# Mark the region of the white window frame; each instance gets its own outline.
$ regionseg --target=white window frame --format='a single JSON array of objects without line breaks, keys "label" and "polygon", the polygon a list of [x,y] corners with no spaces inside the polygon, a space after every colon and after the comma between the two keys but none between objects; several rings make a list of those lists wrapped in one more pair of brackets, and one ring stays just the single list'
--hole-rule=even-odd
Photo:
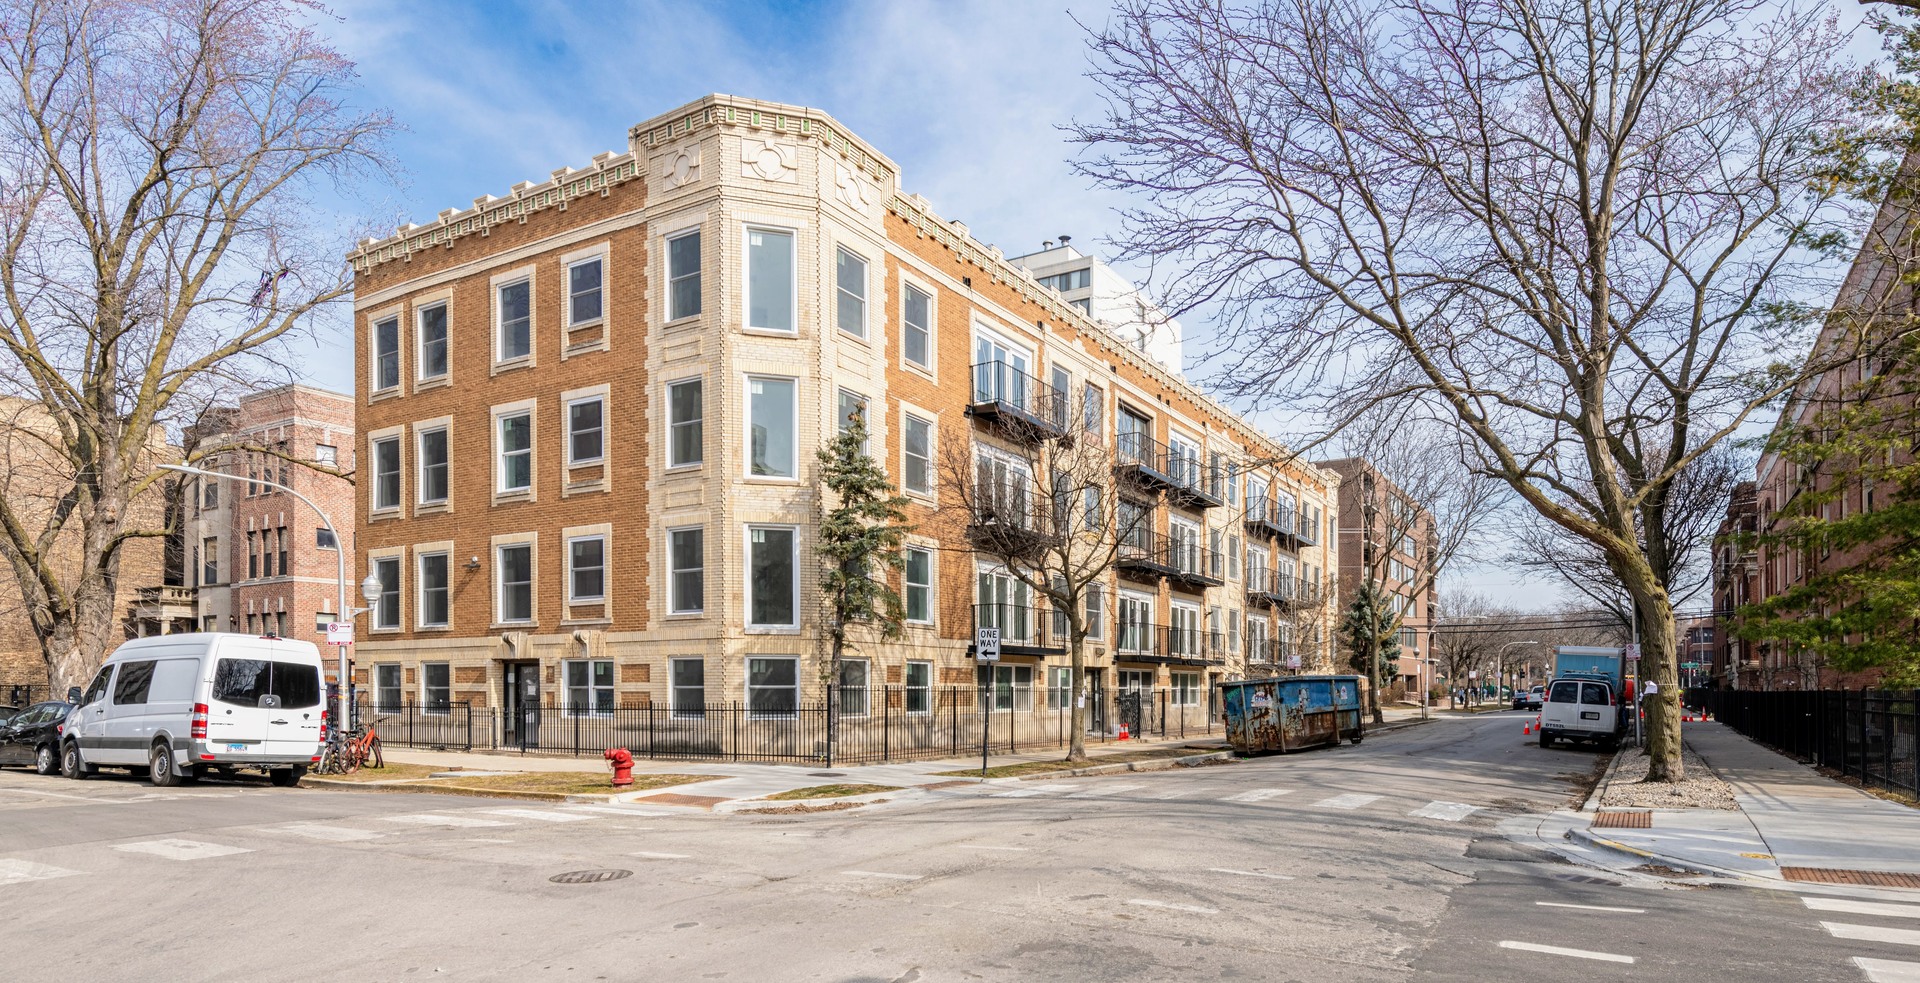
[{"label": "white window frame", "polygon": [[[369,436],[369,457],[372,464],[373,481],[369,496],[369,508],[372,513],[402,512],[404,505],[404,486],[405,464],[403,428],[396,427]],[[390,503],[381,499],[381,480],[384,473],[380,459],[380,451],[383,445],[390,445],[394,448],[395,465],[392,471],[395,481],[394,495]]]},{"label": "white window frame", "polygon": [[867,437],[861,448],[863,454],[868,452],[872,436],[876,429],[871,413],[872,402],[868,396],[855,390],[837,387],[833,411],[834,417],[833,433],[836,437],[845,431],[851,414],[842,411],[843,404],[850,399],[854,404],[866,425]]},{"label": "white window frame", "polygon": [[[1153,595],[1122,589],[1115,607],[1115,618],[1116,632],[1115,643],[1116,651],[1128,653],[1150,653],[1154,651],[1154,641],[1152,637],[1154,625],[1153,614],[1157,599]],[[1129,648],[1126,644],[1127,635],[1125,612],[1130,606],[1143,613],[1138,623],[1143,626],[1139,643]]]},{"label": "white window frame", "polygon": [[[525,625],[538,623],[537,599],[538,569],[537,542],[529,538],[499,539],[492,544],[493,558],[492,571],[493,615],[495,625]],[[505,609],[507,583],[504,579],[504,553],[511,549],[526,549],[528,553],[528,618],[507,620]]]},{"label": "white window frame", "polygon": [[[901,489],[908,495],[931,499],[935,493],[935,470],[933,465],[937,452],[937,428],[935,416],[918,412],[914,408],[903,405],[901,416]],[[909,441],[914,423],[924,424],[926,431],[925,485],[922,489],[912,486],[909,476],[913,473],[909,463],[916,456],[911,453]]]},{"label": "white window frame", "polygon": [[[451,550],[451,544],[430,544],[415,548],[415,599],[416,628],[423,630],[437,630],[450,628],[452,618],[453,568]],[[428,561],[436,556],[446,563],[445,573],[446,621],[432,622],[427,620],[427,579],[425,575],[425,567]]]},{"label": "white window frame", "polygon": [[[667,614],[672,615],[701,615],[705,613],[705,549],[704,534],[706,528],[704,524],[668,527],[665,531],[665,546],[667,553],[665,568],[667,572]],[[700,533],[699,563],[698,567],[682,568],[675,566],[674,548],[676,534],[695,532]],[[700,602],[698,607],[681,607],[677,589],[678,575],[688,572],[698,572],[700,580]]]},{"label": "white window frame", "polygon": [[[867,658],[843,658],[840,663],[840,669],[843,678],[834,682],[840,691],[839,715],[844,718],[863,718],[871,715],[873,700],[873,685],[872,661]],[[862,695],[861,706],[856,710],[850,706],[847,697],[848,688],[845,682],[844,676],[853,666],[858,666],[860,671],[865,677],[859,689]]]},{"label": "white window frame", "polygon": [[[902,602],[907,624],[934,625],[937,619],[936,589],[937,577],[935,564],[936,558],[934,549],[925,546],[909,545],[904,548],[909,555],[902,567]],[[911,554],[925,555],[926,559],[926,581],[917,585],[912,579]],[[916,589],[925,591],[926,617],[916,619],[911,616],[912,607],[911,596]]]},{"label": "white window frame", "polygon": [[[834,256],[834,319],[836,328],[841,332],[864,341],[868,338],[871,263],[864,255],[841,244],[836,244]],[[843,256],[858,264],[859,268],[858,284],[860,291],[856,297],[841,280],[841,260]],[[850,296],[858,305],[857,325],[852,329],[841,323],[840,311],[842,302]]]},{"label": "white window frame", "polygon": [[1185,707],[1202,705],[1201,693],[1203,688],[1203,674],[1199,672],[1174,671],[1170,673],[1171,705]]},{"label": "white window frame", "polygon": [[[531,364],[538,349],[537,334],[536,274],[534,267],[524,267],[490,277],[490,304],[492,316],[492,360],[495,370]],[[525,353],[509,355],[504,349],[506,323],[501,295],[504,290],[520,284],[525,284],[527,292],[527,349]]]},{"label": "white window frame", "polygon": [[[450,297],[442,296],[428,302],[416,303],[413,312],[416,374],[414,381],[416,385],[450,382],[452,334]],[[442,312],[443,332],[443,371],[433,375],[426,375],[426,340],[424,331],[426,315],[436,309]]]},{"label": "white window frame", "polygon": [[[445,661],[421,662],[419,679],[420,695],[420,710],[423,715],[442,716],[449,715],[451,711],[453,676],[450,663]],[[445,674],[445,684],[442,688],[446,694],[445,703],[436,705],[431,696],[435,688],[429,683],[429,672],[436,669]]]},{"label": "white window frame", "polygon": [[[565,659],[560,664],[560,688],[563,701],[563,713],[569,717],[579,716],[612,717],[616,690],[614,662],[610,659]],[[604,665],[607,669],[607,683],[604,687],[594,684],[594,667]],[[576,667],[583,667],[585,674],[585,682],[577,687],[570,677]],[[584,708],[575,702],[575,689],[585,690],[586,702]],[[608,700],[603,709],[595,698],[604,689]]]},{"label": "white window frame", "polygon": [[[369,349],[372,353],[369,366],[370,374],[370,394],[376,395],[395,392],[403,386],[405,380],[404,369],[404,351],[403,312],[399,307],[368,316],[370,342]],[[392,354],[394,365],[393,382],[382,386],[380,362],[382,358],[380,331],[383,325],[393,324],[393,345]]]},{"label": "white window frame", "polygon": [[[369,557],[370,571],[379,586],[379,592],[373,604],[370,631],[383,632],[398,632],[404,630],[406,622],[405,615],[405,557],[403,549],[383,555],[377,555]],[[392,591],[388,591],[384,571],[392,569],[394,582]],[[390,622],[385,609],[390,596],[392,607]]]},{"label": "white window frame", "polygon": [[[665,416],[668,421],[666,447],[666,466],[669,470],[683,468],[698,468],[704,463],[704,411],[705,403],[704,376],[694,376],[670,381],[665,386]],[[674,415],[674,390],[687,385],[698,386],[697,415],[690,420],[675,420]],[[675,460],[675,437],[680,428],[691,425],[697,436],[694,442],[695,456],[689,460]],[[749,445],[748,452],[750,458],[751,449]]]},{"label": "white window frame", "polygon": [[[590,395],[576,397],[565,400],[562,406],[562,420],[565,439],[566,464],[570,467],[605,463],[608,427],[607,396],[605,392],[597,392]],[[600,407],[600,423],[597,429],[599,437],[599,453],[592,457],[582,458],[574,457],[574,438],[576,434],[572,419],[573,408],[587,403],[598,403]]]},{"label": "white window frame", "polygon": [[1087,640],[1104,640],[1104,628],[1108,617],[1107,592],[1105,584],[1091,583],[1086,585],[1083,591],[1083,618],[1087,626]]},{"label": "white window frame", "polygon": [[[900,358],[902,367],[930,376],[937,372],[937,316],[938,292],[930,286],[918,280],[902,274],[900,321],[901,325]],[[927,298],[927,323],[923,326],[926,337],[926,363],[916,361],[907,354],[906,335],[908,324],[906,312],[907,294],[909,289]]]},{"label": "white window frame", "polygon": [[[677,656],[669,658],[668,696],[670,713],[673,719],[704,719],[705,715],[707,687],[704,656]],[[700,690],[701,696],[697,705],[690,707],[681,700],[681,686],[678,681],[678,668],[685,663],[699,664],[701,677]]]},{"label": "white window frame", "polygon": [[[566,536],[563,542],[563,555],[566,569],[565,580],[568,603],[586,605],[607,603],[610,569],[610,538],[605,532]],[[600,549],[600,568],[601,589],[599,595],[585,596],[576,593],[575,575],[577,571],[574,562],[573,546],[586,541],[598,541]]]},{"label": "white window frame", "polygon": [[[662,237],[662,256],[665,269],[667,324],[699,317],[704,310],[704,243],[701,239],[702,227],[697,225],[692,227],[675,231]],[[673,265],[673,247],[675,243],[689,237],[694,238],[698,243],[694,251],[695,267],[691,272],[675,273]],[[696,295],[693,311],[683,313],[678,310],[676,284],[689,277],[693,278],[696,285]]]},{"label": "white window frame", "polygon": [[[903,708],[908,716],[930,716],[934,709],[935,674],[933,662],[928,660],[910,660],[906,662],[903,680]],[[920,687],[913,684],[913,670],[915,666],[924,667],[926,674],[926,683]],[[913,710],[913,693],[916,689],[924,692],[925,709]]]},{"label": "white window frame", "polygon": [[[532,498],[537,484],[537,404],[533,399],[516,403],[496,406],[491,409],[491,448],[492,492],[495,499],[507,499]],[[527,460],[528,485],[520,488],[508,488],[503,484],[506,478],[505,455],[502,425],[507,418],[526,416],[528,433]]]},{"label": "white window frame", "polygon": [[[791,484],[799,484],[801,461],[799,411],[801,385],[799,378],[763,373],[747,373],[742,391],[744,421],[742,475],[745,481]],[[757,475],[752,472],[753,460],[752,433],[753,423],[753,384],[755,380],[782,381],[790,384],[792,394],[788,419],[792,432],[793,459],[791,463],[792,475]]]},{"label": "white window frame", "polygon": [[[761,223],[745,223],[743,227],[740,254],[742,269],[742,318],[743,330],[785,337],[793,337],[799,334],[800,319],[798,315],[799,297],[798,277],[799,230],[794,228]],[[789,257],[789,330],[751,324],[753,277],[750,237],[754,232],[767,233],[786,236],[790,244]]]},{"label": "white window frame", "polygon": [[[376,714],[401,712],[405,699],[402,666],[398,663],[376,663],[372,668],[374,710]],[[384,697],[388,693],[392,693],[392,698],[390,702]]]},{"label": "white window frame", "polygon": [[[801,615],[801,583],[800,568],[801,534],[798,525],[754,523],[745,525],[743,564],[745,605],[744,615],[745,631],[752,633],[790,633],[799,631]],[[792,621],[786,624],[753,622],[756,595],[753,586],[753,534],[755,530],[784,531],[791,533],[791,546],[788,555],[792,570],[790,596]]]},{"label": "white window frame", "polygon": [[[562,266],[562,288],[566,331],[573,331],[604,323],[607,315],[608,301],[609,264],[606,250],[600,247],[589,254],[568,259]],[[576,299],[572,286],[572,274],[575,269],[590,264],[599,264],[599,282],[595,290],[599,295],[600,311],[596,316],[584,320],[575,317],[574,307]]]},{"label": "white window frame", "polygon": [[[745,669],[742,676],[742,682],[749,719],[793,719],[799,710],[801,685],[799,660],[798,656],[778,655],[750,655],[745,658]],[[777,687],[790,689],[793,695],[794,712],[760,711],[753,709],[754,685],[752,679],[752,662],[757,661],[783,661],[792,664],[793,682],[790,687]]]},{"label": "white window frame", "polygon": [[[444,418],[414,425],[416,460],[416,507],[436,507],[448,505],[451,498],[451,463],[452,447],[450,422]],[[437,498],[427,498],[427,471],[429,464],[424,449],[426,439],[433,434],[440,434],[444,440],[445,460],[441,463],[444,470],[443,483],[447,493]]]}]

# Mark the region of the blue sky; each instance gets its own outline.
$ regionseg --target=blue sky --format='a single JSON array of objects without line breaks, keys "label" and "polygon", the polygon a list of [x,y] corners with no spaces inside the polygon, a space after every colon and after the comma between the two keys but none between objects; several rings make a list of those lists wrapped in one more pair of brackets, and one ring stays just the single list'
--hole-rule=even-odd
[{"label": "blue sky", "polygon": [[[642,3],[479,0],[336,0],[320,30],[359,67],[363,101],[389,109],[404,128],[390,144],[402,172],[397,183],[364,205],[379,226],[422,220],[566,166],[584,166],[595,153],[624,150],[627,127],[707,94],[719,92],[822,108],[897,162],[907,190],[927,195],[941,216],[966,222],[974,235],[1016,255],[1064,233],[1093,252],[1116,227],[1119,196],[1093,191],[1066,163],[1075,152],[1057,127],[1101,110],[1088,70],[1084,23],[1097,28],[1108,16],[1106,2],[1012,2],[1005,0]],[[1462,570],[1458,582],[1511,603],[1536,608],[1557,600],[1552,588],[1485,567]],[[351,388],[351,340],[343,325],[322,332],[307,380],[336,389]],[[1211,336],[1203,317],[1185,317],[1190,353],[1205,348]]]}]

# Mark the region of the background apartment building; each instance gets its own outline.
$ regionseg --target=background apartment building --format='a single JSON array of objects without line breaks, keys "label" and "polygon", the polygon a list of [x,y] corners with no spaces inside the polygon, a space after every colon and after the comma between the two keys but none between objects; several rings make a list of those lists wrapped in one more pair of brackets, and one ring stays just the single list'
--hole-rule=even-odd
[{"label": "background apartment building", "polygon": [[1344,618],[1363,584],[1374,583],[1401,617],[1397,678],[1389,681],[1389,697],[1418,700],[1422,681],[1431,687],[1434,677],[1431,668],[1423,668],[1423,660],[1429,658],[1438,586],[1429,569],[1437,542],[1437,531],[1432,514],[1363,458],[1344,458],[1319,463],[1339,475],[1339,584],[1337,617]]},{"label": "background apartment building", "polygon": [[[896,165],[820,111],[713,95],[632,128],[627,149],[493,196],[355,250],[359,432],[369,466],[358,486],[360,567],[383,584],[376,611],[357,620],[357,671],[379,706],[465,704],[497,710],[509,732],[533,705],[591,714],[629,706],[669,706],[676,715],[731,703],[771,717],[824,697],[815,529],[822,511],[815,454],[856,408],[869,424],[871,450],[909,500],[914,532],[897,585],[907,605],[904,639],[857,641],[840,682],[849,717],[885,704],[923,713],[944,687],[971,706],[975,625],[1002,626],[1005,655],[994,671],[993,709],[1037,716],[1067,705],[1066,646],[1044,602],[972,549],[955,482],[979,481],[1036,498],[1045,476],[1028,473],[1019,441],[1087,438],[1058,432],[1067,405],[1126,454],[1148,543],[1180,543],[1202,564],[1131,564],[1107,577],[1091,610],[1091,706],[1115,691],[1154,687],[1199,710],[1219,677],[1287,665],[1325,668],[1333,475],[1302,463],[1040,279],[901,190]],[[1167,639],[1207,639],[1193,651]],[[997,426],[1012,414],[1035,426]]]},{"label": "background apartment building", "polygon": [[337,585],[335,552],[316,548],[323,525],[311,509],[290,495],[258,482],[269,481],[295,488],[328,512],[348,554],[349,604],[359,603],[353,560],[355,497],[351,478],[355,454],[353,397],[297,383],[253,394],[208,413],[192,435],[199,447],[224,448],[201,459],[197,466],[234,476],[235,481],[186,477],[181,538],[188,585],[193,588],[194,621],[201,631],[231,631],[315,640],[337,616]]}]

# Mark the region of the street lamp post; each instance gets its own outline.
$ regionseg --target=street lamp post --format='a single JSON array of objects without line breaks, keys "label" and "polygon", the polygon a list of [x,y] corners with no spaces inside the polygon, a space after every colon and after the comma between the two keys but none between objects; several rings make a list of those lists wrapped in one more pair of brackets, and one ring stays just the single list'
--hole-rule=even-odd
[{"label": "street lamp post", "polygon": [[[351,620],[352,613],[347,606],[347,581],[343,542],[329,515],[308,497],[289,486],[257,478],[249,478],[177,464],[161,464],[161,469],[213,479],[238,482],[243,481],[288,492],[315,512],[332,537],[336,556],[336,585],[337,589],[336,618]],[[333,739],[338,740],[350,721],[348,699],[349,683],[348,646],[338,646],[338,692]],[[377,578],[370,574],[362,586],[362,594],[370,603],[378,597],[379,585]]]}]

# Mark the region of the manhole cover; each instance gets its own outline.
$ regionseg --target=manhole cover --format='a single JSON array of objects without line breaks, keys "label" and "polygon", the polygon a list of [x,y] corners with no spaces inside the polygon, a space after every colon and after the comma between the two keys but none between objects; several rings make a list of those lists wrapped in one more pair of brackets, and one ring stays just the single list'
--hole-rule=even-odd
[{"label": "manhole cover", "polygon": [[1602,811],[1596,814],[1591,826],[1595,828],[1633,828],[1638,829],[1651,828],[1651,812],[1606,812]]},{"label": "manhole cover", "polygon": [[1920,874],[1899,872],[1869,871],[1782,866],[1779,870],[1786,881],[1905,888],[1920,888]]},{"label": "manhole cover", "polygon": [[828,772],[808,773],[808,777],[831,778],[846,777],[846,773],[834,772]]},{"label": "manhole cover", "polygon": [[606,882],[630,877],[633,871],[622,869],[589,869],[558,874],[549,878],[550,882],[562,884],[585,884]]}]

